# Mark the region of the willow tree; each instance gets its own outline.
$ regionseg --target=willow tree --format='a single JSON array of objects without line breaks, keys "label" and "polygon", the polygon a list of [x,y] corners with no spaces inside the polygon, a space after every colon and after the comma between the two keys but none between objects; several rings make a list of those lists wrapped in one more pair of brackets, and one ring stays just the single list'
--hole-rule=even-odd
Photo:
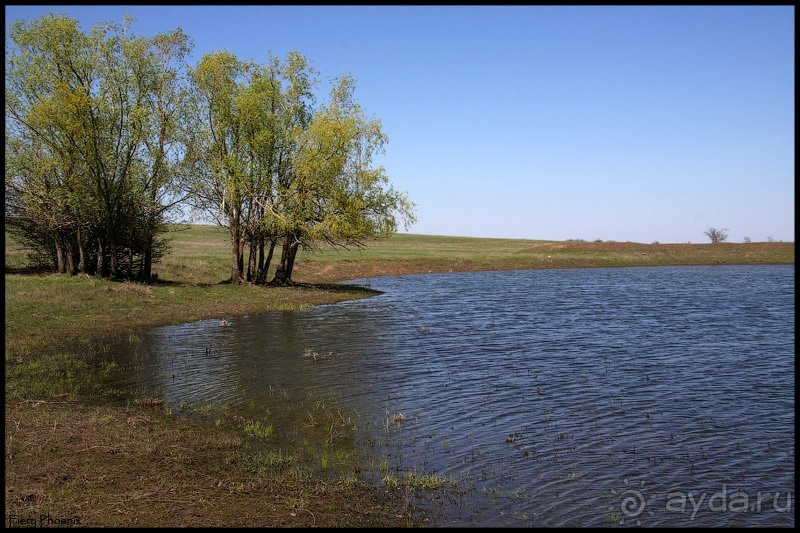
[{"label": "willow tree", "polygon": [[186,128],[191,126],[189,119],[192,113],[185,76],[186,68],[186,59],[192,48],[191,40],[178,28],[167,33],[154,36],[150,42],[149,55],[151,70],[151,82],[148,103],[149,110],[147,124],[148,134],[144,136],[144,145],[138,160],[141,165],[137,190],[141,192],[142,207],[140,212],[144,218],[142,226],[144,246],[142,276],[147,282],[151,279],[153,262],[163,249],[163,242],[156,239],[164,230],[164,223],[167,215],[187,199],[184,185],[187,175],[185,156],[188,150],[188,139]]},{"label": "willow tree", "polygon": [[303,130],[309,122],[314,98],[313,89],[315,72],[298,52],[290,52],[284,62],[270,56],[265,66],[256,66],[249,87],[245,90],[241,103],[241,110],[245,118],[245,139],[249,156],[249,162],[246,183],[249,202],[249,219],[247,241],[250,251],[247,273],[247,281],[265,282],[276,245],[282,236],[284,215],[281,209],[281,187],[291,181],[292,164],[297,148],[297,133]]},{"label": "willow tree", "polygon": [[[348,76],[335,82],[326,105],[315,109],[316,73],[301,54],[291,51],[283,62],[271,57],[265,65],[240,61],[227,51],[205,55],[190,75],[194,89],[197,124],[191,129],[192,193],[194,206],[212,215],[215,221],[229,229],[231,238],[231,282],[264,282],[276,245],[281,245],[281,255],[272,284],[290,284],[298,250],[324,243],[336,246],[359,246],[369,239],[389,236],[397,229],[397,218],[413,221],[413,205],[390,185],[382,167],[374,167],[374,155],[382,150],[386,140],[379,121],[369,119],[354,99],[354,81]],[[244,259],[246,248],[250,248],[246,270]]]},{"label": "willow tree", "polygon": [[244,127],[245,118],[238,105],[254,65],[240,61],[231,53],[223,51],[204,55],[197,66],[190,73],[195,99],[195,118],[197,122],[191,134],[193,177],[191,184],[194,206],[211,214],[219,224],[229,228],[231,239],[231,282],[241,282],[243,278],[243,263],[244,241],[247,218],[247,190],[244,182],[248,158]]},{"label": "willow tree", "polygon": [[354,98],[355,82],[348,76],[335,81],[328,103],[315,112],[306,127],[298,131],[297,149],[293,156],[291,179],[281,185],[281,201],[283,232],[282,256],[273,283],[278,284],[290,284],[297,253],[301,248],[312,248],[321,243],[340,247],[362,246],[369,240],[389,237],[396,232],[399,218],[407,225],[414,221],[414,206],[405,195],[392,187],[383,167],[374,165],[374,155],[383,152],[387,139],[378,120],[369,118]]},{"label": "willow tree", "polygon": [[[275,246],[283,230],[280,190],[282,184],[289,181],[297,133],[303,129],[308,121],[313,73],[300,55],[292,52],[284,63],[271,57],[265,66],[239,60],[232,54],[224,51],[205,55],[190,73],[196,106],[196,125],[192,129],[191,151],[192,169],[191,192],[194,207],[211,215],[215,222],[229,229],[231,241],[231,283],[247,280],[264,281]],[[251,250],[245,273],[244,256],[247,246]],[[266,258],[264,250],[268,241],[269,249]]]},{"label": "willow tree", "polygon": [[51,252],[58,272],[74,272],[76,267],[71,242],[73,238],[83,256],[83,239],[77,238],[81,230],[94,231],[99,223],[99,212],[93,209],[76,210],[80,205],[99,207],[90,195],[92,190],[80,145],[82,136],[81,114],[85,112],[95,78],[101,38],[97,31],[88,36],[80,32],[75,20],[50,15],[29,24],[19,21],[12,23],[9,29],[11,44],[6,63],[6,151],[5,184],[6,196],[14,199],[12,203],[6,203],[6,226],[44,256]]},{"label": "willow tree", "polygon": [[161,220],[171,206],[161,203],[174,175],[165,163],[175,136],[177,116],[173,111],[177,86],[174,82],[190,43],[180,30],[150,39],[134,35],[127,28],[132,19],[126,18],[124,24],[100,23],[87,34],[81,31],[75,19],[49,14],[28,24],[20,20],[10,26],[11,47],[6,61],[6,191],[15,199],[13,204],[6,203],[6,219],[12,229],[29,241],[49,241],[59,271],[86,271],[113,278],[134,276],[134,261],[144,255],[145,268],[137,268],[137,275],[149,276]]}]

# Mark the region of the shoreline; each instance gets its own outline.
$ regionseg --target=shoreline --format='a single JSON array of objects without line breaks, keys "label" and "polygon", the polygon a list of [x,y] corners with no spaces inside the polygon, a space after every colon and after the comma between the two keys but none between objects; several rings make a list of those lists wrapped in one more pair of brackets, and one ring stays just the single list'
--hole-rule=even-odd
[{"label": "shoreline", "polygon": [[271,440],[244,429],[250,426],[223,417],[203,423],[174,417],[157,398],[140,398],[119,408],[102,399],[114,391],[97,389],[88,370],[112,339],[134,338],[138,329],[271,311],[291,311],[375,295],[374,289],[341,282],[381,276],[478,271],[659,266],[794,264],[794,245],[788,242],[721,245],[639,245],[631,243],[542,242],[494,242],[475,240],[448,240],[401,238],[363,251],[310,253],[298,261],[294,277],[304,286],[287,288],[216,284],[226,262],[227,249],[216,235],[180,244],[160,268],[160,281],[152,285],[110,281],[81,276],[12,273],[7,246],[6,287],[6,518],[49,515],[57,519],[79,518],[84,526],[227,526],[419,527],[426,519],[412,507],[403,487],[375,486],[349,479],[332,480],[310,474],[297,462],[257,453],[255,446]]}]

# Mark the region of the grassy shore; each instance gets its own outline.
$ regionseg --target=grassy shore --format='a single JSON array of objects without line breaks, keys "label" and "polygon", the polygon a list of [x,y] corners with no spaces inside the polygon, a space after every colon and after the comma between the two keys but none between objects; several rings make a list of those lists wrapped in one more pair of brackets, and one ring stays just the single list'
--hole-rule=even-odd
[{"label": "grassy shore", "polygon": [[[121,398],[97,383],[97,357],[117,339],[134,336],[139,329],[203,319],[272,311],[288,311],[375,294],[370,290],[335,284],[341,280],[380,275],[477,270],[718,264],[794,264],[794,243],[650,244],[607,242],[514,240],[402,235],[358,249],[305,251],[299,255],[294,278],[305,286],[289,288],[220,284],[228,275],[229,251],[225,230],[210,226],[194,226],[170,233],[172,250],[156,268],[160,280],[152,285],[117,283],[85,276],[61,276],[31,272],[23,248],[6,238],[6,524],[13,513],[19,520],[49,518],[92,526],[367,526],[390,527],[423,525],[425,518],[409,505],[408,484],[369,485],[359,479],[357,467],[333,476],[322,476],[313,468],[329,454],[353,447],[343,426],[339,442],[298,453],[277,447],[275,437],[255,420],[240,420],[217,414],[212,418],[175,416],[160,398]],[[277,419],[284,425],[297,424],[304,412]],[[314,416],[336,418],[335,407]]]},{"label": "grassy shore", "polygon": [[372,244],[362,250],[323,250],[304,254],[296,269],[296,278],[311,282],[326,282],[381,275],[462,271],[573,268],[734,264],[794,264],[794,243],[649,244],[629,242],[598,241],[590,242],[580,240],[552,241],[514,239],[490,239],[412,235],[396,235],[393,239]]}]

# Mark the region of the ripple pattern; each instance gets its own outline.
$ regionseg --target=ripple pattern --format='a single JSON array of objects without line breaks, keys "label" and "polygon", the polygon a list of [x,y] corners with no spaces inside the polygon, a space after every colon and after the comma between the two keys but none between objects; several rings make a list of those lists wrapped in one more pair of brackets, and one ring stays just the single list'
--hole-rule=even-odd
[{"label": "ripple pattern", "polygon": [[[401,472],[414,470],[452,477],[469,491],[440,514],[438,526],[794,526],[794,271],[792,266],[704,266],[433,274],[370,279],[371,286],[385,292],[378,297],[291,313],[278,313],[232,319],[229,328],[212,321],[156,329],[136,347],[137,366],[129,385],[159,390],[171,405],[189,402],[240,404],[263,396],[269,387],[283,387],[304,394],[334,397],[358,415],[367,432],[388,433],[373,452]],[[401,411],[408,421],[390,432],[381,421]],[[305,349],[329,356],[316,363],[303,357]],[[703,494],[705,504],[692,508]]]}]

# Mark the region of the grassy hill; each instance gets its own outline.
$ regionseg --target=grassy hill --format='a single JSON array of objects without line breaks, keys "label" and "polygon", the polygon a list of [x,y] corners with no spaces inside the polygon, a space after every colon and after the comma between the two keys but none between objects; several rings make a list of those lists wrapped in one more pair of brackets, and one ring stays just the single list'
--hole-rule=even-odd
[{"label": "grassy hill", "polygon": [[[346,249],[326,247],[299,252],[294,277],[299,282],[326,283],[361,277],[395,274],[456,271],[521,269],[719,264],[794,264],[794,243],[770,242],[699,244],[650,244],[608,241],[562,241],[478,238],[403,234],[397,234],[386,240],[370,242],[363,248]],[[227,230],[216,225],[175,226],[167,235],[171,242],[171,250],[155,268],[161,279],[181,283],[216,283],[229,277],[230,250]],[[25,263],[20,247],[7,237],[6,248],[6,269],[20,269]],[[280,252],[278,247],[273,262],[273,271]]]}]

